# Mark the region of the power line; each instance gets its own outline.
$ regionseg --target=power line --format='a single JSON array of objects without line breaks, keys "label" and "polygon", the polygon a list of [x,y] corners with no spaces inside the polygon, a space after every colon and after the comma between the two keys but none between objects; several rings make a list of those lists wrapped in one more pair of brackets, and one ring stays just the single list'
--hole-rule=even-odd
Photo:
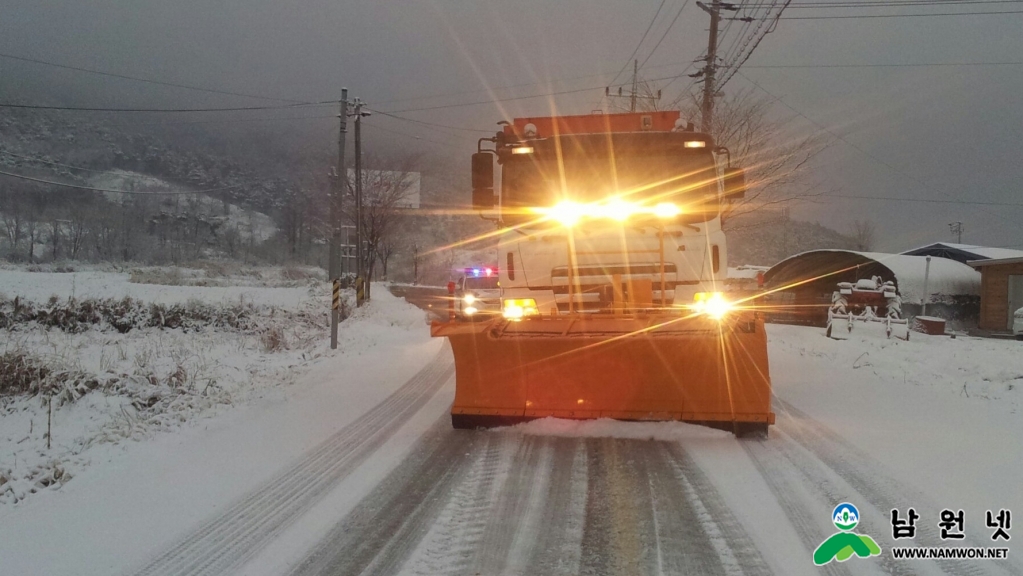
[{"label": "power line", "polygon": [[686,8],[690,0],[686,0],[678,11],[670,23],[668,27],[664,32],[645,59],[639,64],[639,68],[642,69],[650,58],[652,57],[673,27],[685,8]]},{"label": "power line", "polygon": [[893,68],[904,67],[944,67],[967,66],[1000,66],[1023,65],[1023,61],[1005,61],[1003,62],[975,62],[953,63],[904,63],[906,64],[892,63],[862,64],[818,64],[796,65],[754,65],[744,66],[748,69],[801,69],[824,68],[882,68],[889,67]]},{"label": "power line", "polygon": [[12,157],[45,164],[78,170],[97,173],[112,173],[108,170],[99,170],[69,165],[51,161],[15,154],[4,150],[0,150],[0,154],[3,154]]},{"label": "power line", "polygon": [[186,191],[179,190],[163,191],[136,191],[96,188],[87,186],[52,181],[4,171],[0,171],[0,175],[11,177],[18,179],[51,185],[71,188],[89,191],[136,195],[193,195],[239,188],[251,184],[240,184],[219,188],[202,190]]},{"label": "power line", "polygon": [[792,2],[790,7],[800,9],[860,8],[873,7],[901,7],[965,5],[986,4],[1017,4],[1023,2],[1023,0],[881,0],[847,1],[840,0],[835,2],[810,1],[804,2]]},{"label": "power line", "polygon": [[0,58],[20,61],[91,74],[164,86],[172,87],[210,93],[274,101],[297,103],[307,103],[303,101],[271,97],[223,90],[143,78],[67,65],[3,53],[0,53]]},{"label": "power line", "polygon": [[487,130],[468,128],[435,123],[405,117],[397,115],[391,112],[387,112],[374,109],[364,106],[365,109],[378,114],[399,120],[431,127],[442,128],[470,132],[492,134],[495,130]]},{"label": "power line", "polygon": [[[923,189],[932,189],[925,182],[899,169],[887,161],[872,154],[810,118],[781,99],[738,70],[737,74],[780,104],[825,132],[844,143],[868,158],[885,166],[895,173],[915,183]],[[984,213],[1004,219],[1002,215],[983,209],[978,206],[987,205],[1009,207],[1023,207],[1023,204],[1000,203],[980,201],[965,201],[954,199],[943,200],[933,199],[920,199],[921,202],[944,204],[957,204],[973,206]],[[865,197],[863,199],[899,201],[919,201],[901,198]],[[856,195],[844,195],[849,198],[856,198]],[[827,195],[839,197],[843,195]]]},{"label": "power line", "polygon": [[228,112],[243,111],[276,110],[292,108],[329,106],[336,105],[336,101],[320,101],[322,102],[301,103],[273,106],[236,107],[214,108],[113,108],[34,105],[6,103],[0,103],[0,108],[69,111],[128,113],[180,113],[203,112]]},{"label": "power line", "polygon": [[458,148],[453,143],[435,140],[388,128],[368,122],[363,121],[365,126],[378,130],[391,133],[391,134],[403,136],[414,140],[428,142],[453,148]]},{"label": "power line", "polygon": [[956,12],[934,13],[908,14],[883,14],[861,15],[808,16],[788,17],[781,17],[780,20],[813,20],[836,19],[871,19],[894,18],[917,17],[969,16],[990,15],[1023,14],[1023,10],[1015,11],[999,11],[977,12]]},{"label": "power line", "polygon": [[656,12],[635,48],[632,52],[624,65],[612,79],[610,84],[613,84],[627,67],[629,62],[632,62],[649,33],[657,19],[667,0],[662,0]]},{"label": "power line", "polygon": [[841,194],[828,194],[823,197],[830,198],[859,199],[868,200],[911,202],[923,203],[946,204],[1009,207],[1023,207],[1023,203],[967,200],[949,199],[931,199],[907,198],[884,196],[857,195]]}]

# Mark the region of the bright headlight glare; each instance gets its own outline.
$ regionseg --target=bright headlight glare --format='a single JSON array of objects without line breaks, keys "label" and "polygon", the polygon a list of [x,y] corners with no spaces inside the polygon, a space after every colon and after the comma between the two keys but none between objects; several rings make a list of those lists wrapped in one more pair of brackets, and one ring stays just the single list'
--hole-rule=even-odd
[{"label": "bright headlight glare", "polygon": [[694,294],[694,303],[693,307],[696,312],[704,314],[717,320],[721,320],[725,316],[734,308],[733,304],[727,301],[721,292],[702,292]]},{"label": "bright headlight glare", "polygon": [[476,307],[469,306],[464,309],[464,313],[469,316],[473,315],[478,311]]},{"label": "bright headlight glare", "polygon": [[476,296],[471,293],[467,293],[464,297],[464,302],[471,305],[472,304],[476,301]]},{"label": "bright headlight glare", "polygon": [[674,204],[670,203],[660,203],[653,207],[653,214],[659,218],[672,218],[679,215],[681,212],[680,208]]},{"label": "bright headlight glare", "polygon": [[509,299],[503,300],[502,309],[502,313],[505,318],[513,320],[519,320],[525,317],[539,315],[538,309],[536,305],[535,299],[529,298],[527,299]]},{"label": "bright headlight glare", "polygon": [[639,215],[650,215],[663,219],[673,218],[682,213],[682,209],[673,203],[663,202],[652,206],[616,199],[604,203],[583,204],[571,201],[563,201],[551,207],[539,208],[534,208],[533,212],[542,215],[548,219],[556,221],[566,227],[572,227],[584,218],[607,218],[622,222]]},{"label": "bright headlight glare", "polygon": [[584,206],[574,202],[568,201],[563,201],[551,208],[547,213],[549,217],[559,222],[566,227],[570,227],[574,225],[581,219],[584,214]]}]

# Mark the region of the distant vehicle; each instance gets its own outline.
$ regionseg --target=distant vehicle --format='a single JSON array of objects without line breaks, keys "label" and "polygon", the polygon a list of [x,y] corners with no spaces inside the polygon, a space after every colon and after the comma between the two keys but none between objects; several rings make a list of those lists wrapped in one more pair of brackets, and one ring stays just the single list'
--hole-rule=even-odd
[{"label": "distant vehicle", "polygon": [[496,266],[482,266],[465,269],[463,277],[458,281],[455,294],[456,302],[456,315],[458,319],[465,321],[483,317],[489,317],[501,314],[501,293],[498,270]]},{"label": "distant vehicle", "polygon": [[1013,321],[1013,328],[1012,326],[1013,333],[1018,340],[1023,340],[1023,307],[1014,312]]}]

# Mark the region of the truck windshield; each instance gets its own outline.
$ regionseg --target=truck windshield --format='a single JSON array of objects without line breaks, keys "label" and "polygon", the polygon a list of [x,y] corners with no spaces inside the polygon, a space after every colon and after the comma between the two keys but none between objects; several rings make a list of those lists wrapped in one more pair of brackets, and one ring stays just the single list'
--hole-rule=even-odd
[{"label": "truck windshield", "polygon": [[528,209],[552,206],[564,200],[586,203],[599,202],[614,198],[630,202],[653,204],[664,202],[676,203],[682,210],[682,218],[687,222],[701,222],[713,218],[718,212],[716,171],[711,153],[701,154],[647,155],[640,156],[617,154],[613,160],[606,154],[598,157],[563,155],[563,161],[531,155],[513,156],[503,163],[502,198],[502,218],[509,224],[521,223],[537,217]]},{"label": "truck windshield", "polygon": [[492,276],[490,277],[466,277],[464,284],[464,288],[468,290],[487,289],[497,289],[499,286],[497,276]]}]

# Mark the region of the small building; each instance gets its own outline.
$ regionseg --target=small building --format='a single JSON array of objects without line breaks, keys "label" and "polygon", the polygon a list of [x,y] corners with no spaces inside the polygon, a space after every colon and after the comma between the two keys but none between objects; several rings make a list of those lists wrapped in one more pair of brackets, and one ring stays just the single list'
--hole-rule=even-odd
[{"label": "small building", "polygon": [[1010,332],[1012,324],[1014,311],[1023,308],[1023,257],[1014,257],[1010,258],[994,258],[970,261],[969,265],[980,271],[981,277],[981,290],[980,315],[978,326],[980,330],[992,332]]},{"label": "small building", "polygon": [[893,282],[902,300],[903,317],[919,316],[925,304],[927,315],[945,318],[951,327],[961,329],[976,326],[980,299],[980,275],[969,266],[947,258],[841,250],[814,250],[792,256],[772,266],[765,274],[765,287],[768,293],[761,304],[772,321],[825,325],[832,295],[838,282],[849,282],[876,277]]},{"label": "small building", "polygon": [[971,261],[992,259],[1015,258],[1023,257],[1023,251],[998,247],[990,247],[942,242],[938,242],[900,253],[906,255],[939,257],[954,260],[966,264]]}]

